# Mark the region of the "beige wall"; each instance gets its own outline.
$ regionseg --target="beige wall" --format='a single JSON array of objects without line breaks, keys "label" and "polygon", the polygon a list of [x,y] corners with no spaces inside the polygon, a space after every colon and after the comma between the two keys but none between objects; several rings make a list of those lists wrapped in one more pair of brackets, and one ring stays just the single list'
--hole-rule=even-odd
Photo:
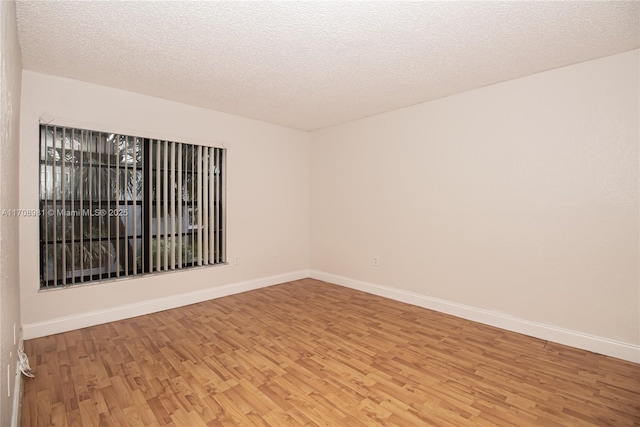
[{"label": "beige wall", "polygon": [[[21,77],[21,58],[18,44],[15,17],[15,3],[11,1],[0,1],[0,61],[1,65],[0,88],[0,106],[1,110],[0,129],[0,212],[6,209],[15,209],[19,208],[18,185],[19,132]],[[19,339],[20,317],[20,297],[18,259],[19,235],[18,218],[0,214],[0,390],[0,426],[10,426],[12,413],[12,401],[15,392],[17,343],[14,339],[14,324],[16,328],[16,338]],[[7,365],[11,374],[7,377]]]},{"label": "beige wall", "polygon": [[[498,84],[312,133],[311,166],[311,266],[314,270],[470,307],[488,312],[635,345],[640,344],[640,301],[638,235],[639,51],[637,50]],[[379,267],[372,266],[372,257],[379,257]]]},{"label": "beige wall", "polygon": [[[20,205],[25,208],[38,208],[38,125],[40,117],[65,125],[76,125],[89,128],[227,147],[227,241],[228,265],[105,283],[38,293],[38,220],[26,218],[21,220],[20,272],[21,276],[22,320],[25,325],[114,308],[248,281],[307,269],[309,261],[308,133],[146,96],[66,79],[25,71],[23,75],[21,135]],[[235,257],[239,257],[239,265],[234,265]]]},{"label": "beige wall", "polygon": [[[158,299],[179,300],[184,295],[291,272],[323,273],[393,290],[397,295],[421,296],[487,313],[630,345],[633,361],[640,341],[640,299],[638,233],[639,50],[515,80],[308,134],[251,120],[127,92],[27,71],[23,72],[20,167],[20,208],[37,208],[37,131],[39,118],[55,123],[228,147],[228,256],[231,265],[38,293],[38,228],[33,219],[21,218],[20,269],[23,324],[33,325],[118,309]],[[374,257],[379,258],[379,267],[371,265]]]}]

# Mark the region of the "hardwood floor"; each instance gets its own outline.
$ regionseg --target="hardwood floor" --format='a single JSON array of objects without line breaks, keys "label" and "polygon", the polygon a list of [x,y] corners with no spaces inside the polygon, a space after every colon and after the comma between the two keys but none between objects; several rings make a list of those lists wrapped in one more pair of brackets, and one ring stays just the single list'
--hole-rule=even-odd
[{"label": "hardwood floor", "polygon": [[305,279],[158,313],[28,341],[24,344],[36,378],[25,381],[21,415],[22,426],[335,426],[527,426],[640,426],[640,365],[544,341],[310,279]]}]

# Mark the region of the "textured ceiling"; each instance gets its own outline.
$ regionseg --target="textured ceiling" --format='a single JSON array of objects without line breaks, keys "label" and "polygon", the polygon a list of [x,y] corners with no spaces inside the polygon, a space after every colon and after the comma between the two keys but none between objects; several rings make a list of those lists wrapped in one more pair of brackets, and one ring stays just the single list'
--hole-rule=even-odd
[{"label": "textured ceiling", "polygon": [[19,36],[25,69],[91,82],[301,129],[313,130],[499,82],[640,47],[640,2],[399,2],[212,2],[16,1]]}]

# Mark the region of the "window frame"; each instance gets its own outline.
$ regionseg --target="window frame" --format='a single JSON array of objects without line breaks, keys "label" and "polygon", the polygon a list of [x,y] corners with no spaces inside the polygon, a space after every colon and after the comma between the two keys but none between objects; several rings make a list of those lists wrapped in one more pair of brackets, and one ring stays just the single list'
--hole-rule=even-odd
[{"label": "window frame", "polygon": [[[40,290],[114,280],[123,277],[135,278],[155,274],[207,266],[226,265],[226,148],[129,135],[120,133],[41,123],[39,157],[39,242]],[[198,211],[192,217],[185,217],[184,211]],[[196,227],[184,224],[187,219],[196,221]],[[189,189],[179,187],[182,181],[191,185]]]}]

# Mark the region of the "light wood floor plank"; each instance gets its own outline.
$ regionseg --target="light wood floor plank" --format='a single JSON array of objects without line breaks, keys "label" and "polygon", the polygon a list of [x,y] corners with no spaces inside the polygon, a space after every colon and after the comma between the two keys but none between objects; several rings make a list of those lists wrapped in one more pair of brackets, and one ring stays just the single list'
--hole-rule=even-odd
[{"label": "light wood floor plank", "polygon": [[25,381],[21,415],[22,426],[296,426],[617,426],[640,426],[640,365],[536,339],[315,280],[305,279],[176,309],[28,341],[24,344],[36,377]]}]

